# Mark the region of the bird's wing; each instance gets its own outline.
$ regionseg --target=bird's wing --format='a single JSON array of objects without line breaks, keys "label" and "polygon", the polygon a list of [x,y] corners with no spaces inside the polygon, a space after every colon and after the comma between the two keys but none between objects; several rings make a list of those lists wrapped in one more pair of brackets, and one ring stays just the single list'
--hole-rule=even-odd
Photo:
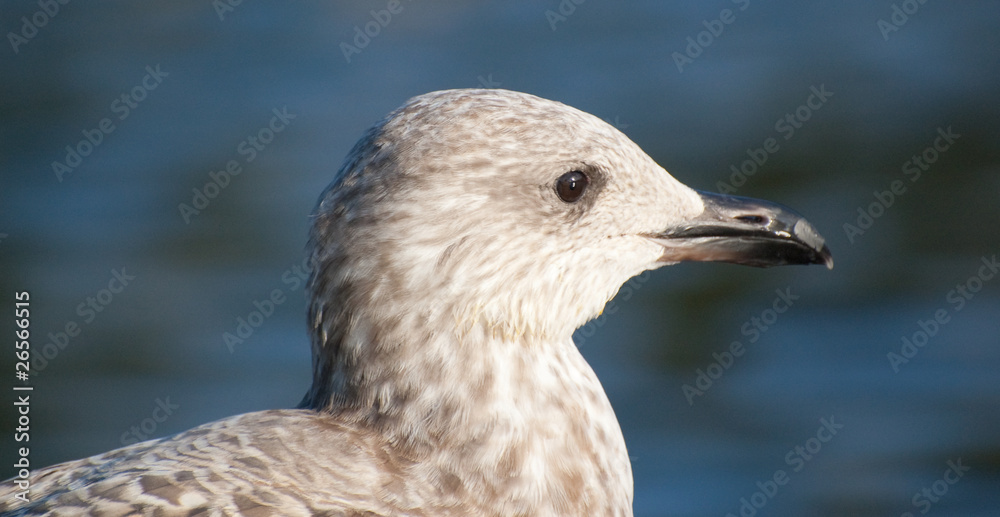
[{"label": "bird's wing", "polygon": [[405,500],[407,491],[399,492],[401,468],[385,468],[399,459],[383,448],[369,432],[308,410],[277,410],[245,414],[207,424],[169,438],[144,442],[89,458],[56,465],[32,473],[28,503],[15,498],[16,487],[8,480],[0,490],[0,516],[55,515],[202,515],[207,516],[260,515],[367,515],[406,514],[422,502]]}]

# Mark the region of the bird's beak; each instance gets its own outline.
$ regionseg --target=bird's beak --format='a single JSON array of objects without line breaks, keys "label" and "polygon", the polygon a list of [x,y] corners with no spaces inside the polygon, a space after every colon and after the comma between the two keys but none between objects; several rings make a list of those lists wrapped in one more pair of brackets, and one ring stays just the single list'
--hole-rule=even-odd
[{"label": "bird's beak", "polygon": [[759,267],[767,267],[791,264],[824,264],[831,270],[833,265],[832,254],[815,228],[800,215],[788,208],[775,203],[749,198],[702,192],[698,192],[704,203],[704,210],[700,215],[677,226],[647,237],[665,247],[660,262],[701,261],[720,261]]}]

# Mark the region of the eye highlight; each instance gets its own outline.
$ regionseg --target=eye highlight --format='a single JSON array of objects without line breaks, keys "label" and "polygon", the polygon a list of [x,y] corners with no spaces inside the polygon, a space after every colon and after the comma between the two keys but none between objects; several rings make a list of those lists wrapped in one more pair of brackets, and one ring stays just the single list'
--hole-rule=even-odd
[{"label": "eye highlight", "polygon": [[561,200],[568,203],[574,203],[582,197],[587,188],[590,183],[590,179],[584,172],[577,170],[565,173],[556,180],[555,189]]}]

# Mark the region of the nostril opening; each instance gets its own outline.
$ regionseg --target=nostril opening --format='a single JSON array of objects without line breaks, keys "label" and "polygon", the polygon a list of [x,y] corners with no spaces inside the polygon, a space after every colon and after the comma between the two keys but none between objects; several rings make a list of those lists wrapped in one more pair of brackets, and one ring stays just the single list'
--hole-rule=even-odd
[{"label": "nostril opening", "polygon": [[769,224],[769,220],[767,217],[759,215],[741,215],[734,218],[738,220],[750,224],[761,225],[765,225]]}]

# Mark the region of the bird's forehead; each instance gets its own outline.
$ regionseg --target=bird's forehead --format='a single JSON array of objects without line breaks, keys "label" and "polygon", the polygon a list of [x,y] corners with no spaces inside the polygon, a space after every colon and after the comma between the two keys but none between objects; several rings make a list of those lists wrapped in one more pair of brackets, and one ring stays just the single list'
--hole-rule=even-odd
[{"label": "bird's forehead", "polygon": [[403,151],[420,159],[425,164],[437,157],[446,157],[451,164],[459,164],[466,161],[482,164],[485,160],[495,164],[531,162],[542,172],[549,166],[557,167],[574,162],[598,162],[606,167],[631,169],[648,165],[648,157],[624,135],[599,118],[560,103],[520,93],[497,90],[460,90],[431,93],[412,99],[388,118],[384,127],[385,136],[394,141],[407,143]]}]

